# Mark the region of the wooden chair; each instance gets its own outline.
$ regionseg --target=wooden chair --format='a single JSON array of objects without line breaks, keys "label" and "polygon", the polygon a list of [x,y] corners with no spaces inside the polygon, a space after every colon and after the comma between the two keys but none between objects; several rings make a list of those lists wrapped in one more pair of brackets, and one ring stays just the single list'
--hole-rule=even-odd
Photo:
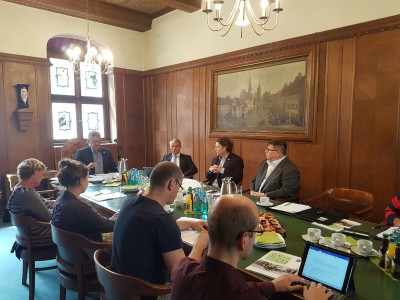
[{"label": "wooden chair", "polygon": [[70,139],[65,143],[61,149],[60,153],[61,159],[66,158],[68,158],[75,159],[76,152],[80,149],[88,146],[88,142],[81,138],[74,138]]},{"label": "wooden chair", "polygon": [[159,296],[169,294],[171,291],[171,285],[163,285],[153,284],[139,278],[120,274],[112,271],[109,268],[111,260],[111,253],[103,250],[97,250],[94,255],[95,265],[96,270],[99,282],[100,282],[104,289],[104,293],[101,298],[104,300],[118,300],[122,299],[133,300],[139,300],[141,296]]},{"label": "wooden chair", "polygon": [[359,190],[342,188],[331,188],[322,193],[321,195],[304,200],[300,202],[329,211],[335,211],[347,213],[349,217],[362,220],[369,220],[372,211],[374,207],[374,199],[371,193]]},{"label": "wooden chair", "polygon": [[16,242],[24,248],[21,252],[21,257],[23,261],[22,280],[22,284],[26,285],[27,274],[29,269],[29,299],[33,300],[35,292],[35,272],[40,271],[54,269],[57,267],[55,266],[37,268],[35,265],[35,261],[41,261],[52,260],[56,258],[57,249],[55,245],[49,245],[49,239],[41,239],[31,234],[33,228],[46,228],[50,229],[50,223],[37,221],[31,217],[19,214],[15,214],[9,211],[12,224],[17,227],[18,232],[16,235]]},{"label": "wooden chair", "polygon": [[96,249],[111,248],[111,243],[95,242],[90,240],[79,234],[62,230],[51,224],[52,237],[54,242],[57,246],[58,250],[57,259],[57,272],[60,285],[60,300],[65,300],[66,296],[66,289],[67,289],[77,292],[79,300],[85,299],[85,292],[93,292],[100,291],[101,287],[97,279],[93,259],[93,254]]}]

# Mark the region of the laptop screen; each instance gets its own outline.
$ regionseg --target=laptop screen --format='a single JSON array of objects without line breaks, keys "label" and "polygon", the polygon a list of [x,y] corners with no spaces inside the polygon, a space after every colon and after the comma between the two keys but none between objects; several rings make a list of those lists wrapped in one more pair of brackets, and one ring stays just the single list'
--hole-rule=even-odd
[{"label": "laptop screen", "polygon": [[319,245],[307,244],[299,271],[299,276],[304,278],[324,285],[343,294],[347,293],[356,263],[356,258],[354,255]]}]

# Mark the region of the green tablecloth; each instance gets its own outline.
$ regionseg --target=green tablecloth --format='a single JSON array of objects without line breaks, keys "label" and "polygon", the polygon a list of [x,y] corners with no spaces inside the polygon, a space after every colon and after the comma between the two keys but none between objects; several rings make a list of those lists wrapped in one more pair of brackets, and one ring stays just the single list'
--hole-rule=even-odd
[{"label": "green tablecloth", "polygon": [[[378,267],[367,258],[358,258],[357,265],[354,277],[356,292],[352,299],[383,299],[387,300],[392,299],[397,299],[400,292],[400,282],[393,279],[387,275]],[[302,256],[305,243],[301,236],[307,233],[307,228],[314,227],[310,222],[286,215],[273,212],[276,216],[282,226],[287,232],[285,240],[287,246],[278,250],[298,256]],[[119,210],[126,198],[126,197],[106,201],[96,202],[91,201],[92,206],[101,213],[107,216],[112,215],[115,211]],[[268,252],[270,250],[254,247],[253,254],[248,258],[240,262],[239,267],[243,269]],[[357,227],[358,230],[366,231],[375,236],[381,230],[375,230],[371,227],[377,224],[363,221],[361,226]],[[174,218],[178,219],[179,217],[184,216],[183,210],[177,207],[172,214]],[[96,185],[88,188],[88,191],[98,190],[104,187],[101,185]],[[322,236],[330,236],[332,232],[326,229],[321,228],[322,232]],[[373,239],[374,249],[379,249],[380,245],[380,241]],[[246,194],[246,196],[255,202],[259,199]],[[260,212],[265,212],[267,208],[259,207]],[[120,191],[119,186],[114,189]],[[112,187],[107,187],[107,189],[112,189]]]}]

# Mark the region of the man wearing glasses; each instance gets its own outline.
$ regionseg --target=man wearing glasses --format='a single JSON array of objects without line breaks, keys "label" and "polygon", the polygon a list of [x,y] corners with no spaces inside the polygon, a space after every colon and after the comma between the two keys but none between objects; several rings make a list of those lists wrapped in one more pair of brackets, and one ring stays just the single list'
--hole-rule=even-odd
[{"label": "man wearing glasses", "polygon": [[252,252],[255,235],[259,228],[259,212],[255,204],[249,199],[240,195],[223,195],[217,201],[209,218],[209,237],[210,241],[207,254],[198,262],[188,257],[183,259],[175,265],[172,271],[172,300],[189,299],[201,299],[205,300],[224,299],[234,299],[263,300],[266,296],[281,292],[297,291],[303,289],[304,300],[326,300],[333,294],[320,284],[311,283],[310,288],[304,286],[305,280],[295,274],[288,274],[277,278],[270,282],[247,282],[243,276],[237,268],[239,262],[248,258]]},{"label": "man wearing glasses", "polygon": [[75,159],[85,164],[89,169],[89,174],[100,174],[114,172],[118,172],[116,165],[114,161],[110,150],[101,147],[101,137],[99,132],[95,131],[91,131],[88,136],[88,147],[84,148],[78,150],[76,154]]},{"label": "man wearing glasses", "polygon": [[[203,250],[208,245],[207,223],[202,220],[188,219],[184,220],[180,219],[176,220],[164,210],[164,206],[173,203],[181,186],[183,175],[179,167],[171,162],[160,162],[153,170],[150,176],[150,185],[148,193],[128,197],[121,208],[114,230],[112,252],[111,269],[122,274],[138,277],[155,284],[165,284],[168,278],[167,274],[177,262],[186,257],[183,250],[180,231],[190,228],[201,231],[197,237],[189,257],[195,260],[200,260]],[[157,297],[147,297],[144,299],[157,299]]]},{"label": "man wearing glasses", "polygon": [[250,185],[251,195],[261,197],[267,196],[271,199],[289,199],[294,197],[299,193],[300,187],[300,173],[297,167],[286,155],[287,143],[280,140],[270,140],[265,151],[266,155],[266,160],[262,162],[256,176],[251,180]]}]

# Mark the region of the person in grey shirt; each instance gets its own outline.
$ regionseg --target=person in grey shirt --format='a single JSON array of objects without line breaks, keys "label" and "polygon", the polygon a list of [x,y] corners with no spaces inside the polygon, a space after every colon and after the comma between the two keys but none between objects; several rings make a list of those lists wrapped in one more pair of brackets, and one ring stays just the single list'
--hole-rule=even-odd
[{"label": "person in grey shirt", "polygon": [[[54,204],[54,201],[45,199],[38,194],[35,189],[40,183],[43,177],[43,173],[47,168],[42,162],[34,158],[29,158],[20,163],[17,168],[17,173],[20,181],[13,189],[7,203],[6,214],[9,211],[15,214],[19,214],[29,216],[39,221],[46,222],[50,222],[51,218],[51,209]],[[38,237],[37,239],[33,238],[33,240],[40,240],[40,244],[52,246],[54,245],[52,241],[50,228],[32,228],[32,235]],[[19,252],[22,248],[16,242],[11,250],[16,252],[17,257],[19,257]]]}]

